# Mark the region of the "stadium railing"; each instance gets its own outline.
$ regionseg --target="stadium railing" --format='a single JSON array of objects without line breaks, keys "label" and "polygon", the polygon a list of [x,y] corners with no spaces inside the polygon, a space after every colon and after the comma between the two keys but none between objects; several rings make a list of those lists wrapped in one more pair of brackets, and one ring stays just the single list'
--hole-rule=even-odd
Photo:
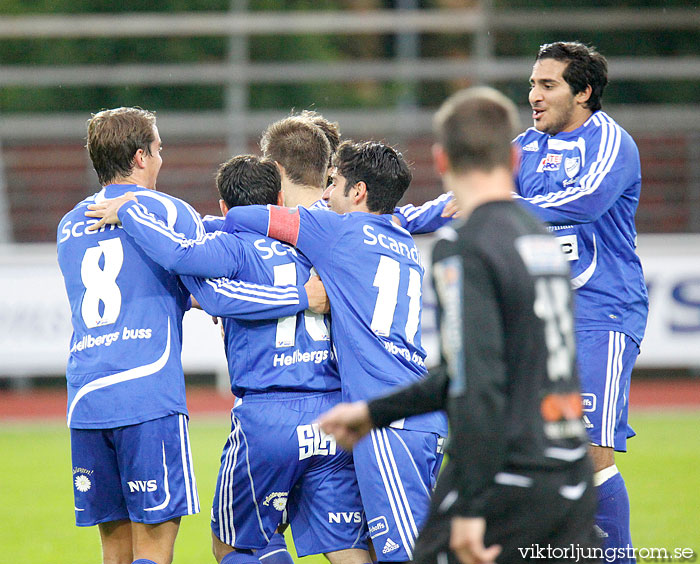
[{"label": "stadium railing", "polygon": [[[202,213],[217,213],[212,174],[218,164],[236,152],[256,152],[259,133],[271,122],[288,114],[289,108],[260,111],[250,109],[245,91],[251,83],[281,84],[315,82],[326,80],[350,83],[360,80],[414,82],[447,80],[457,84],[527,82],[533,57],[496,57],[491,31],[556,31],[556,37],[588,31],[692,31],[700,28],[700,11],[688,9],[597,8],[593,10],[496,10],[485,0],[478,7],[458,10],[392,10],[364,12],[256,12],[6,16],[0,18],[0,40],[129,37],[229,37],[229,56],[220,62],[198,64],[0,65],[0,87],[26,87],[214,84],[228,87],[227,105],[219,111],[193,112],[158,111],[159,125],[168,149],[158,185],[192,202]],[[84,149],[86,113],[33,114],[0,114],[0,243],[47,242],[55,240],[55,229],[60,217],[97,184]],[[644,186],[638,217],[639,232],[700,233],[700,113],[694,105],[629,105],[605,107],[636,138],[642,155]],[[430,129],[432,110],[415,106],[410,99],[388,109],[342,109],[318,105],[313,108],[341,124],[345,137],[385,139],[398,146],[414,164],[414,182],[407,200],[419,204],[441,190],[430,162]],[[259,34],[389,34],[407,40],[393,58],[336,62],[315,61],[275,63],[252,62],[247,56],[246,41]],[[26,338],[26,358],[32,360],[38,325],[47,339],[55,339],[59,316],[64,322],[63,297],[45,304],[26,301],[21,308],[10,292],[7,296],[0,347],[13,362],[0,362],[0,377],[60,373],[60,362],[50,368],[20,364],[18,338]],[[629,57],[610,57],[610,74],[614,79],[643,83],[668,79],[696,81],[700,73],[700,57]],[[422,58],[410,39],[425,33],[466,33],[473,46],[468,57]],[[23,289],[34,288],[48,298],[54,294],[40,290],[48,283],[39,270],[54,265],[50,245],[41,247],[39,266],[24,265],[3,279]],[[676,285],[692,283],[700,274],[678,271],[664,299],[683,318],[696,315],[697,306],[675,291]],[[6,274],[21,257],[32,258],[25,245],[10,246],[1,261]],[[64,338],[59,338],[57,356],[65,355]],[[193,370],[212,369],[194,358]],[[522,122],[529,123],[529,113],[522,103]],[[697,335],[700,329],[691,327],[684,337]]]}]

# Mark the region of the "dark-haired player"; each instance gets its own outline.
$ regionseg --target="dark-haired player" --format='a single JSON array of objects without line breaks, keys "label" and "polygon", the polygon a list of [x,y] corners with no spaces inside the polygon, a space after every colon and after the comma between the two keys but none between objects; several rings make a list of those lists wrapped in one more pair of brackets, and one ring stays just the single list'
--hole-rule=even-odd
[{"label": "dark-haired player", "polygon": [[568,268],[556,242],[539,221],[512,201],[512,168],[517,156],[510,143],[517,123],[517,112],[512,102],[492,89],[481,88],[462,91],[449,98],[435,116],[434,160],[446,190],[453,190],[464,220],[437,242],[433,254],[433,271],[439,303],[442,366],[423,381],[382,398],[338,406],[320,419],[321,427],[345,447],[399,418],[446,408],[450,422],[449,459],[438,480],[427,522],[419,537],[413,561],[422,564],[469,564],[535,562],[542,553],[547,562],[589,561],[596,558],[593,525],[595,501],[575,369],[575,352]]},{"label": "dark-haired player", "polygon": [[[394,223],[391,214],[411,181],[411,173],[401,155],[383,143],[355,143],[347,141],[340,145],[333,161],[335,167],[328,203],[333,212],[269,206],[229,210],[224,226],[225,230],[250,229],[293,244],[311,260],[324,282],[331,304],[333,345],[338,358],[344,400],[368,399],[423,378],[425,370],[420,327],[423,268],[420,255],[409,232]],[[441,438],[447,434],[444,414],[434,413],[399,420],[360,443],[353,451],[360,489],[376,556],[379,561],[403,562],[412,559],[415,539],[427,515],[430,494],[442,457]]]},{"label": "dark-haired player", "polygon": [[[635,215],[640,196],[641,172],[638,150],[631,136],[601,109],[601,98],[607,82],[607,64],[605,58],[592,48],[576,42],[558,42],[541,46],[532,71],[530,97],[534,125],[515,140],[523,155],[516,179],[517,190],[525,206],[550,225],[571,265],[576,304],[576,331],[579,369],[584,402],[584,416],[591,442],[599,500],[597,523],[606,548],[622,549],[626,555],[631,547],[628,495],[624,481],[615,464],[614,451],[625,452],[627,439],[635,434],[628,424],[628,404],[631,374],[645,330],[648,308],[648,297],[640,261],[636,253]],[[618,562],[631,562],[626,556]]]}]

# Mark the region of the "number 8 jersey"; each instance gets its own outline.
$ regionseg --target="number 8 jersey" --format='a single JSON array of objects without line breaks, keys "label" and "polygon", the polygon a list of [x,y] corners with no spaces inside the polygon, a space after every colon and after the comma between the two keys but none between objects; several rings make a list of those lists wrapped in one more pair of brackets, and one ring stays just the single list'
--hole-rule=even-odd
[{"label": "number 8 jersey", "polygon": [[72,311],[73,334],[66,373],[68,393],[68,426],[74,428],[110,428],[138,423],[176,413],[187,414],[183,373],[181,362],[182,318],[187,307],[189,294],[177,277],[155,263],[118,227],[111,225],[92,233],[86,228],[98,220],[84,217],[88,205],[106,198],[114,198],[133,190],[139,198],[148,198],[149,205],[159,210],[173,229],[195,239],[205,235],[197,214],[188,204],[174,197],[134,185],[108,185],[100,192],[82,201],[62,219],[58,227],[57,244],[58,259]]},{"label": "number 8 jersey", "polygon": [[[344,401],[367,400],[425,377],[425,353],[421,345],[421,291],[424,272],[420,255],[410,234],[391,220],[391,216],[357,212],[341,215],[324,210],[253,206],[229,209],[223,230],[249,229],[293,244],[305,254],[317,270],[323,282],[331,304],[331,337],[338,361]],[[446,421],[442,413],[432,413],[409,418],[393,425],[407,429],[434,432],[446,435]]]}]

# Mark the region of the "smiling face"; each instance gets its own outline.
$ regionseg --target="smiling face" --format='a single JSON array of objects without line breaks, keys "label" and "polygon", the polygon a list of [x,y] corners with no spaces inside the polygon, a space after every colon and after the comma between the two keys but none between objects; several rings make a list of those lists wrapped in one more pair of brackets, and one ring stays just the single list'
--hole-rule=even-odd
[{"label": "smiling face", "polygon": [[583,92],[573,95],[569,85],[564,78],[563,74],[569,63],[549,58],[539,60],[535,63],[530,80],[530,86],[529,101],[533,111],[532,115],[535,128],[540,131],[552,135],[562,132],[572,131],[582,125],[592,113],[584,105],[590,94],[590,88]]}]

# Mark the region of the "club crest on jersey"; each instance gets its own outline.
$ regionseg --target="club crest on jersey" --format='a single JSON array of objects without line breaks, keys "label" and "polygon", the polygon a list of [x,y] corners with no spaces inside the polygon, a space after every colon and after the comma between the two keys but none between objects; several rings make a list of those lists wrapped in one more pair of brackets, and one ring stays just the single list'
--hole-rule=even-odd
[{"label": "club crest on jersey", "polygon": [[572,178],[577,175],[580,169],[580,157],[567,157],[564,161],[564,169],[568,177]]},{"label": "club crest on jersey", "polygon": [[272,502],[273,508],[279,511],[283,511],[286,507],[288,495],[288,492],[273,492],[267,495],[263,501],[263,505],[268,506]]},{"label": "club crest on jersey", "polygon": [[560,168],[562,160],[562,154],[555,154],[549,153],[541,160],[536,172],[541,172],[556,171]]}]

